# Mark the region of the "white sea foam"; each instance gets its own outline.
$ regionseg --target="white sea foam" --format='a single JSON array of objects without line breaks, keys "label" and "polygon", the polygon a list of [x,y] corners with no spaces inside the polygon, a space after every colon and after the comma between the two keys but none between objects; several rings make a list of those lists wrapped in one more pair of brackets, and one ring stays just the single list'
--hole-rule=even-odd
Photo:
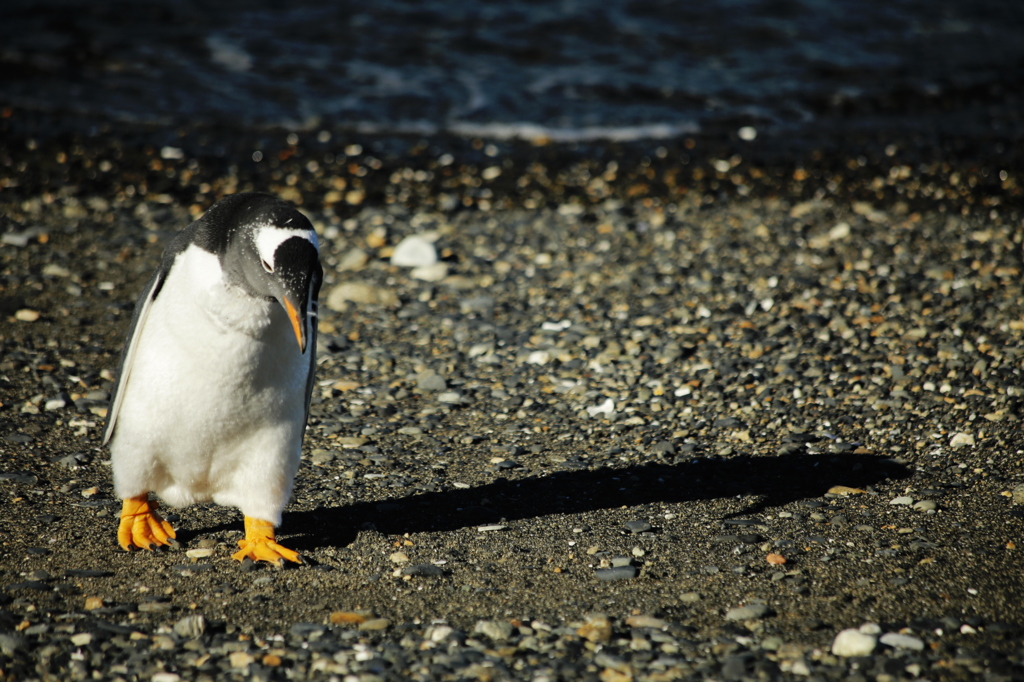
[{"label": "white sea foam", "polygon": [[665,140],[700,133],[700,126],[695,122],[689,121],[674,123],[654,123],[626,126],[601,126],[555,127],[529,122],[489,122],[483,123],[456,121],[440,125],[425,121],[409,121],[393,123],[364,121],[350,125],[356,132],[367,134],[402,134],[431,135],[445,132],[462,137],[475,137],[500,140],[521,140],[537,143],[565,143],[598,141],[627,142],[642,140]]}]

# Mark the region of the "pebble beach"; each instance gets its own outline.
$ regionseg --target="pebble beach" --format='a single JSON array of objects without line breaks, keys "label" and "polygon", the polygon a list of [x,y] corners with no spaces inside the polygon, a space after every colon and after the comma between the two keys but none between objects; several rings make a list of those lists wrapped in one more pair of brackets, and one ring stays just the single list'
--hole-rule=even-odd
[{"label": "pebble beach", "polygon": [[[323,121],[301,127],[116,121],[92,113],[53,113],[19,98],[0,103],[0,680],[580,680],[1024,680],[1024,442],[1019,425],[1024,398],[1024,293],[1021,289],[1024,172],[1019,94],[973,91],[950,100],[868,105],[858,115],[837,111],[800,131],[722,119],[660,138],[558,140],[548,127],[529,139],[444,130],[376,132]],[[316,226],[324,269],[316,382],[299,475],[278,537],[306,561],[283,570],[229,558],[243,532],[240,512],[210,505],[164,510],[178,532],[179,548],[126,554],[115,543],[118,510],[101,435],[120,350],[137,296],[171,237],[222,196],[246,190],[270,191],[296,204]]]}]

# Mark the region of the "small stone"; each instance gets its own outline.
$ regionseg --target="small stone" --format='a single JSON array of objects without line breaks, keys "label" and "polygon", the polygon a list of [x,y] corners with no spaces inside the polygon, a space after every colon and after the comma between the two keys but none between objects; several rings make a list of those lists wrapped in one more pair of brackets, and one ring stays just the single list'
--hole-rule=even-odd
[{"label": "small stone", "polygon": [[111,571],[100,569],[66,569],[64,573],[66,577],[86,578],[107,577],[114,575],[115,574]]},{"label": "small stone", "polygon": [[614,412],[615,404],[611,398],[607,398],[605,401],[597,405],[587,407],[586,410],[590,417],[597,417],[601,415],[608,416]]},{"label": "small stone", "polygon": [[353,248],[344,255],[337,266],[337,271],[355,271],[360,270],[365,267],[369,260],[368,254],[364,251],[358,248]]},{"label": "small stone", "polygon": [[161,671],[153,674],[150,678],[150,682],[180,682],[181,678],[177,673]]},{"label": "small stone", "polygon": [[181,637],[187,639],[196,639],[202,636],[205,631],[206,624],[205,619],[202,615],[197,614],[184,617],[177,622],[173,628],[175,633]]},{"label": "small stone", "polygon": [[650,453],[658,455],[668,455],[675,454],[676,449],[673,441],[663,440],[656,443],[650,448]]},{"label": "small stone", "polygon": [[950,439],[950,446],[954,448],[958,448],[966,446],[971,446],[975,445],[975,440],[973,435],[962,432],[958,432]]},{"label": "small stone", "polygon": [[864,633],[856,629],[845,629],[838,633],[833,642],[831,650],[834,655],[845,657],[865,656],[870,654],[875,649],[877,642],[876,636],[870,634]]},{"label": "small stone", "polygon": [[246,668],[255,661],[254,657],[246,651],[234,651],[229,656],[229,663],[232,668]]},{"label": "small stone", "polygon": [[442,376],[432,371],[426,371],[417,375],[417,390],[424,392],[444,392],[447,388],[447,382]]},{"label": "small stone", "polygon": [[635,534],[651,531],[653,527],[649,522],[642,520],[630,520],[625,523],[624,526],[630,533]]},{"label": "small stone", "polygon": [[831,494],[843,496],[862,494],[866,494],[866,490],[846,486],[838,485],[830,488],[827,492]]},{"label": "small stone", "polygon": [[326,300],[327,306],[332,309],[341,311],[345,310],[348,302],[374,305],[393,306],[399,303],[398,296],[391,290],[360,282],[347,282],[336,285],[329,293]]},{"label": "small stone", "polygon": [[591,614],[580,628],[577,629],[577,634],[581,637],[591,642],[600,643],[606,643],[610,640],[612,633],[612,627],[610,622],[606,616],[602,614]]},{"label": "small stone", "polygon": [[551,358],[551,354],[545,350],[532,351],[527,357],[526,360],[527,364],[542,365],[548,363]]},{"label": "small stone", "polygon": [[614,581],[635,578],[638,574],[638,568],[632,565],[616,566],[609,568],[601,568],[595,569],[594,573],[597,578],[602,581]]},{"label": "small stone", "polygon": [[693,591],[689,591],[681,594],[679,598],[680,602],[685,603],[694,603],[702,599],[702,595],[700,593]]},{"label": "small stone", "polygon": [[889,502],[890,505],[907,506],[912,505],[914,501],[912,497],[908,496],[900,496],[893,499]]},{"label": "small stone", "polygon": [[69,468],[76,468],[89,462],[89,457],[84,453],[73,453],[73,454],[58,458],[54,461],[62,466]]},{"label": "small stone", "polygon": [[725,615],[725,619],[732,621],[752,620],[761,618],[768,614],[770,610],[765,604],[751,604],[746,606],[730,609]]},{"label": "small stone", "polygon": [[474,633],[478,633],[483,634],[496,642],[505,641],[511,636],[513,629],[512,625],[508,622],[495,620],[479,620],[474,627]]},{"label": "small stone", "polygon": [[138,605],[138,611],[144,613],[160,613],[170,611],[172,607],[172,604],[168,602],[143,602]]},{"label": "small stone", "polygon": [[88,611],[98,609],[104,607],[104,600],[100,597],[87,597],[84,604],[84,609]]},{"label": "small stone", "polygon": [[922,651],[924,648],[924,642],[919,638],[908,635],[890,632],[881,636],[878,641],[884,645],[896,648],[900,648],[909,649],[915,651]]},{"label": "small stone", "polygon": [[15,318],[20,321],[27,322],[36,322],[40,317],[40,313],[34,310],[28,309],[21,309],[15,312]]},{"label": "small stone", "polygon": [[663,620],[652,616],[640,615],[635,616],[631,616],[626,619],[626,624],[631,627],[644,628],[651,628],[660,629],[666,627],[667,623]]},{"label": "small stone", "polygon": [[417,564],[413,565],[407,566],[402,570],[402,575],[409,576],[440,576],[444,574],[444,570],[440,567],[432,564]]},{"label": "small stone", "polygon": [[295,637],[306,639],[314,640],[320,637],[325,633],[327,629],[325,625],[317,623],[301,622],[297,622],[292,625],[289,630],[289,635]]},{"label": "small stone", "polygon": [[462,400],[462,396],[459,392],[451,391],[446,391],[438,394],[437,401],[446,404],[459,404]]},{"label": "small stone", "polygon": [[1014,504],[1019,504],[1024,505],[1024,484],[1019,484],[1014,487],[1011,493],[1011,498]]},{"label": "small stone", "polygon": [[93,636],[91,633],[80,633],[73,635],[70,639],[73,645],[80,647],[86,646],[92,642]]},{"label": "small stone", "polygon": [[48,400],[44,403],[44,411],[53,411],[57,410],[62,409],[67,405],[66,401],[62,398],[56,398]]},{"label": "small stone", "polygon": [[774,565],[781,565],[786,563],[785,557],[779,554],[773,553],[769,553],[766,558],[767,563]]},{"label": "small stone", "polygon": [[437,252],[432,242],[419,235],[412,235],[405,238],[395,247],[391,257],[391,264],[396,266],[416,268],[432,266],[438,262]]},{"label": "small stone", "polygon": [[393,563],[398,564],[403,564],[407,563],[411,560],[406,553],[402,552],[394,552],[389,556],[389,560]]},{"label": "small stone", "polygon": [[431,265],[413,268],[410,272],[411,276],[416,279],[429,282],[437,282],[443,280],[449,274],[449,268],[447,264],[442,262],[438,262]]},{"label": "small stone", "polygon": [[187,557],[195,560],[212,556],[214,553],[214,548],[194,548],[186,551],[185,553]]},{"label": "small stone", "polygon": [[310,460],[313,464],[322,465],[332,462],[336,456],[334,452],[322,449],[314,449],[311,454]]},{"label": "small stone", "polygon": [[330,614],[329,619],[332,624],[337,625],[358,625],[367,621],[369,613],[363,612],[357,612],[335,611]]},{"label": "small stone", "polygon": [[933,511],[937,509],[937,502],[930,500],[922,500],[915,503],[912,507],[914,511],[920,512],[924,512]]},{"label": "small stone", "polygon": [[363,631],[377,631],[387,629],[390,625],[390,620],[385,618],[372,618],[374,619],[369,619],[358,625],[358,630]]},{"label": "small stone", "polygon": [[478,532],[490,532],[504,530],[508,528],[508,526],[500,524],[492,524],[488,525],[479,526],[477,529]]}]

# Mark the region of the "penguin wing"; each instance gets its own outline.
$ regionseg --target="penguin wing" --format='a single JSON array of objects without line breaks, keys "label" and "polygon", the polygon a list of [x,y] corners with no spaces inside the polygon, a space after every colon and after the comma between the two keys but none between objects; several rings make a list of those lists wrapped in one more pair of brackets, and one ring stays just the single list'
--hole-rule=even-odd
[{"label": "penguin wing", "polygon": [[144,328],[149,311],[156,294],[162,285],[167,273],[162,267],[150,280],[136,304],[128,334],[127,340],[121,354],[117,382],[111,400],[111,404],[107,418],[102,445],[107,445],[113,434],[125,387],[129,377],[139,339]]},{"label": "penguin wing", "polygon": [[117,380],[111,400],[105,427],[102,445],[107,445],[113,435],[120,406],[131,370],[139,339],[145,326],[147,318],[153,302],[159,293],[178,254],[186,248],[194,230],[193,225],[178,234],[163,253],[160,266],[151,278],[138,299],[133,314],[126,342],[121,354]]}]

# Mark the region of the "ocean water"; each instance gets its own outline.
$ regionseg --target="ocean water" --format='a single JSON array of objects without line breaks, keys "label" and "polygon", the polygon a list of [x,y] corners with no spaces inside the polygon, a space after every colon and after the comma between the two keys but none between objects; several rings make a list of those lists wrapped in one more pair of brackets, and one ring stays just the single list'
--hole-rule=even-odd
[{"label": "ocean water", "polygon": [[428,0],[199,2],[193,1],[102,2],[5,0],[0,9],[0,105],[53,114],[165,125],[230,123],[241,127],[307,130],[328,126],[383,133],[429,133],[553,140],[672,138],[711,128],[745,128],[743,135],[789,130],[836,118],[854,119],[889,112],[907,119],[922,108],[940,111],[951,99],[994,98],[1024,87],[1024,3],[1006,0],[594,0],[477,2]]}]

